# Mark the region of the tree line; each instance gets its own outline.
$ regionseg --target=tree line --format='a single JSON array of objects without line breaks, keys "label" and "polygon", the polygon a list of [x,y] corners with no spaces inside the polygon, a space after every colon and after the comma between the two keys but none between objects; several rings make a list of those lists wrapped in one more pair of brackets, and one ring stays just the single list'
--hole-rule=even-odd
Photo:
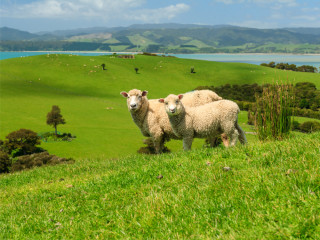
[{"label": "tree line", "polygon": [[[196,90],[207,89],[212,90],[225,99],[233,100],[237,102],[241,110],[252,110],[253,106],[256,101],[256,96],[261,97],[264,88],[265,88],[271,85],[269,84],[260,85],[256,84],[245,84],[241,85],[235,84],[233,85],[227,84],[220,86],[200,86],[196,88]],[[320,119],[320,90],[317,89],[314,83],[308,82],[299,82],[293,86],[294,104],[294,112],[293,110],[295,116],[300,116]]]},{"label": "tree line", "polygon": [[301,72],[306,72],[317,73],[318,71],[318,69],[317,68],[313,66],[307,65],[298,66],[298,68],[295,64],[281,63],[276,63],[272,61],[273,62],[266,63],[262,63],[259,65],[266,67],[274,68],[283,70],[287,70]]}]

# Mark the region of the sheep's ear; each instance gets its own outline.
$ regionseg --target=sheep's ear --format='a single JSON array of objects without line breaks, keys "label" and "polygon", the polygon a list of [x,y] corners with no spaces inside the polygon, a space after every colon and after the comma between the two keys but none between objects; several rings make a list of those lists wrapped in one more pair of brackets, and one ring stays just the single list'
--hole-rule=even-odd
[{"label": "sheep's ear", "polygon": [[119,93],[124,97],[127,98],[128,97],[128,93],[123,91],[124,92]]},{"label": "sheep's ear", "polygon": [[183,97],[183,95],[181,94],[179,95],[178,96],[178,97],[180,101]]},{"label": "sheep's ear", "polygon": [[149,91],[143,91],[142,94],[142,96],[146,96],[148,92]]},{"label": "sheep's ear", "polygon": [[160,103],[164,103],[164,99],[162,98],[160,98],[159,101]]}]

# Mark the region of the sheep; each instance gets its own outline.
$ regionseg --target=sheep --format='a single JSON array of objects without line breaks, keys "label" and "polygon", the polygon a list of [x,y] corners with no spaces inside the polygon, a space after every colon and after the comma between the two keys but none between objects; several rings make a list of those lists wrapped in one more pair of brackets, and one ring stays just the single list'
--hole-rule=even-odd
[{"label": "sheep", "polygon": [[[158,99],[147,100],[147,91],[143,91],[135,89],[131,89],[128,93],[124,91],[120,93],[123,97],[127,98],[127,103],[128,109],[131,114],[132,118],[134,122],[139,128],[143,136],[148,137],[152,137],[156,153],[161,153],[163,149],[165,140],[174,139],[182,139],[175,135],[172,129],[167,115],[162,103],[160,103]],[[223,99],[215,93],[209,90],[201,90],[190,92],[185,94],[184,104],[187,106],[198,106],[210,102]]]},{"label": "sheep", "polygon": [[[222,133],[228,137],[230,142],[230,146],[234,146],[236,144],[238,136],[242,144],[246,144],[246,138],[244,132],[238,124],[237,119],[240,110],[237,104],[229,100],[221,100],[194,107],[185,106],[182,102],[184,95],[175,95],[171,94],[164,99],[162,98],[158,101],[165,104],[165,109],[169,119],[172,128],[176,136],[183,139],[183,146],[184,150],[190,150],[193,142],[193,138],[207,138],[211,139]],[[229,144],[227,139],[223,138],[224,145],[228,148]]]}]

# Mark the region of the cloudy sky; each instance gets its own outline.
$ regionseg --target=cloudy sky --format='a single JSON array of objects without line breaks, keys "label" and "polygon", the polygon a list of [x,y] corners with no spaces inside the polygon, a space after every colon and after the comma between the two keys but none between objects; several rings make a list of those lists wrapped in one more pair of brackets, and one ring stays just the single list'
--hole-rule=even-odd
[{"label": "cloudy sky", "polygon": [[0,17],[0,27],[4,26],[32,32],[58,30],[80,28],[101,26],[105,27],[126,26],[137,23],[187,23],[212,25],[227,24],[241,26],[260,28],[305,27],[320,27],[320,0],[1,0]]}]

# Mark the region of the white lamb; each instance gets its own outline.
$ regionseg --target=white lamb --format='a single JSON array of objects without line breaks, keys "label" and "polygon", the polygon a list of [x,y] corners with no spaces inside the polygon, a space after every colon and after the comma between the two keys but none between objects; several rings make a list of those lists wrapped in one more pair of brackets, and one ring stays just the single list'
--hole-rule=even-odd
[{"label": "white lamb", "polygon": [[[121,92],[121,95],[127,99],[127,105],[130,112],[133,120],[140,130],[143,135],[147,137],[152,137],[155,149],[157,153],[161,153],[163,149],[165,140],[174,139],[182,139],[175,135],[172,129],[170,124],[169,119],[164,108],[163,103],[160,103],[158,99],[150,100],[147,99],[147,91],[143,91],[134,89],[127,92]],[[187,106],[197,106],[222,99],[222,98],[215,93],[209,90],[201,90],[190,92],[185,94],[184,103]]]},{"label": "white lamb", "polygon": [[[234,146],[236,144],[238,137],[242,144],[246,144],[246,138],[244,132],[238,124],[237,120],[240,110],[237,104],[228,100],[221,100],[195,107],[191,107],[185,106],[181,100],[185,95],[175,95],[171,94],[164,99],[159,99],[160,102],[165,103],[165,109],[169,119],[172,128],[177,137],[183,138],[183,147],[185,151],[191,149],[193,138],[207,138],[212,139],[220,134],[224,134],[229,138],[230,146]],[[229,147],[229,140],[223,139],[225,146]]]}]

